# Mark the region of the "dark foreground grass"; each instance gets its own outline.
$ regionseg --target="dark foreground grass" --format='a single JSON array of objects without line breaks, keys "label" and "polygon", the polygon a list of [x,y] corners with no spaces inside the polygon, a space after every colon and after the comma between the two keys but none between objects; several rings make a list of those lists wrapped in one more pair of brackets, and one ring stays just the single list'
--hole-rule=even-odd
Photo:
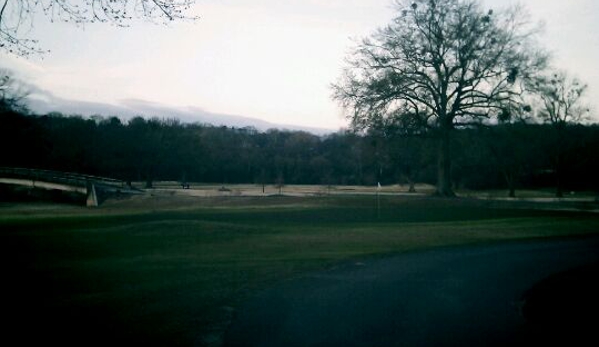
[{"label": "dark foreground grass", "polygon": [[93,210],[78,209],[53,213],[48,210],[0,213],[0,242],[3,313],[5,318],[3,344],[14,339],[21,345],[54,342],[63,345],[108,345],[183,346],[200,345],[217,346],[227,325],[244,299],[261,288],[312,270],[324,269],[339,261],[435,247],[545,237],[584,235],[599,232],[599,219],[594,214],[516,209],[493,209],[478,201],[386,197],[381,200],[381,211],[376,211],[373,197],[346,197],[342,198],[304,198],[216,199],[166,204],[126,202]]}]

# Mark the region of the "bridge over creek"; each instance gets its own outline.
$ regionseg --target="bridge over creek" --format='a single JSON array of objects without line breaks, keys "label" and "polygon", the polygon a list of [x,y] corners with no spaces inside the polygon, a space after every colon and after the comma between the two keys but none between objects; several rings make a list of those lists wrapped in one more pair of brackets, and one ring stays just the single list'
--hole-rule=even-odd
[{"label": "bridge over creek", "polygon": [[111,192],[132,193],[137,191],[128,186],[124,181],[110,178],[67,172],[25,168],[18,168],[0,167],[0,184],[5,184],[29,187],[38,189],[57,190],[81,194],[86,196],[86,205],[90,207],[99,206],[98,191],[107,192]]}]

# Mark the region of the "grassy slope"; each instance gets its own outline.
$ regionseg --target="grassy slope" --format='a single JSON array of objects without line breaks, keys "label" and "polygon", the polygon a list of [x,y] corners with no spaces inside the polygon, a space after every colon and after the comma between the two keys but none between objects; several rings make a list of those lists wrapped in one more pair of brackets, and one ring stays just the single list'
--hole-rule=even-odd
[{"label": "grassy slope", "polygon": [[94,210],[59,211],[55,213],[42,210],[25,215],[11,211],[0,214],[0,250],[5,284],[2,291],[7,313],[13,318],[7,330],[27,341],[60,339],[66,344],[105,344],[116,339],[129,344],[164,345],[217,345],[221,334],[242,300],[260,288],[306,271],[325,268],[341,260],[441,246],[542,237],[589,234],[599,232],[599,216],[581,213],[487,208],[483,203],[464,200],[451,201],[422,198],[382,198],[380,214],[376,211],[373,197],[346,197],[342,198],[302,198],[216,199],[181,203],[127,202]]}]

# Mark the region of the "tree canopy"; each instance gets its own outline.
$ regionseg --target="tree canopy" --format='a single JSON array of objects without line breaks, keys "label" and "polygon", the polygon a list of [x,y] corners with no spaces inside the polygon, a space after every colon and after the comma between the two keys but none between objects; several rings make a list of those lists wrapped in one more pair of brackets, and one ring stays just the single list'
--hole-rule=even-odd
[{"label": "tree canopy", "polygon": [[395,4],[398,14],[392,22],[359,43],[353,55],[348,58],[348,66],[339,82],[335,84],[333,97],[347,110],[353,127],[360,130],[391,125],[424,127],[435,131],[439,138],[437,193],[445,196],[452,195],[451,180],[450,131],[456,127],[477,124],[496,116],[510,113],[505,111],[520,105],[524,81],[537,74],[545,65],[547,57],[535,44],[535,28],[531,27],[521,8],[516,8],[500,11],[485,9],[475,0],[400,0]]},{"label": "tree canopy", "polygon": [[36,53],[44,53],[39,44],[38,40],[28,37],[29,32],[33,26],[39,12],[52,21],[69,22],[79,26],[88,23],[109,23],[119,26],[126,26],[135,18],[143,18],[160,23],[167,23],[174,20],[194,19],[198,18],[185,14],[195,2],[195,0],[0,0],[0,48],[7,52],[23,56],[27,56]]}]

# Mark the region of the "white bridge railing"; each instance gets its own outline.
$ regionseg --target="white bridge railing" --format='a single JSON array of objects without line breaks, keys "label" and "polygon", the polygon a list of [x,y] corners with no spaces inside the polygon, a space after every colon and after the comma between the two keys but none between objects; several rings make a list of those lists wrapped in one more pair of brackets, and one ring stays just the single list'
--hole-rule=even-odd
[{"label": "white bridge railing", "polygon": [[87,186],[87,183],[102,184],[125,187],[125,182],[120,180],[96,176],[83,174],[57,171],[25,168],[16,168],[0,167],[0,177],[29,179],[34,180],[61,183],[79,186]]},{"label": "white bridge railing", "polygon": [[96,186],[103,190],[121,190],[120,188],[127,189],[125,182],[120,180],[84,174],[47,170],[24,168],[16,168],[0,167],[0,183],[20,185],[45,189],[53,189],[69,191],[85,194],[87,198],[86,206],[98,206],[98,198],[96,192]]}]

